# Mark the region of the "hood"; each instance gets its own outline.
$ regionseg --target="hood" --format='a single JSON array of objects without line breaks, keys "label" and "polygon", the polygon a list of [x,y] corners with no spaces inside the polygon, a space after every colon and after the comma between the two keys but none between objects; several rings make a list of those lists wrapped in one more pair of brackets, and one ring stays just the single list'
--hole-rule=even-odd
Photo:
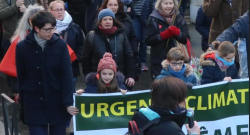
[{"label": "hood", "polygon": [[[165,69],[167,71],[169,71],[169,65],[170,63],[166,60],[165,60],[161,63],[164,70],[160,73],[162,74],[161,75],[167,74],[167,75],[171,73],[168,72],[164,72]],[[187,77],[193,74],[193,68],[188,64],[184,64],[186,65],[186,69],[184,73],[186,77]]]},{"label": "hood", "polygon": [[[95,72],[96,73],[91,72],[93,73],[89,73],[85,78],[86,85],[87,84],[93,85],[97,84],[97,78],[96,77],[97,73]],[[119,84],[123,83],[125,79],[124,75],[120,72],[118,72],[116,73],[116,77],[118,84]]]},{"label": "hood", "polygon": [[138,111],[141,112],[145,117],[146,115],[147,119],[151,121],[157,118],[161,118],[161,121],[172,121],[176,122],[179,125],[180,129],[183,125],[186,119],[187,110],[183,108],[179,108],[176,112],[175,110],[174,112],[162,109],[155,108],[151,106],[147,108],[142,108]]},{"label": "hood", "polygon": [[[35,30],[30,30],[32,31],[28,33],[25,39],[25,41],[31,43],[33,46],[33,44],[37,44],[37,41],[36,41],[34,36]],[[55,32],[50,40],[49,39],[47,43],[50,44],[52,44],[60,39],[60,35],[56,33]]]},{"label": "hood", "polygon": [[202,67],[207,66],[215,66],[215,62],[211,59],[210,58],[206,59],[205,57],[210,54],[215,53],[218,51],[211,51],[203,53],[200,57],[200,61],[198,62],[200,62],[200,66]]}]

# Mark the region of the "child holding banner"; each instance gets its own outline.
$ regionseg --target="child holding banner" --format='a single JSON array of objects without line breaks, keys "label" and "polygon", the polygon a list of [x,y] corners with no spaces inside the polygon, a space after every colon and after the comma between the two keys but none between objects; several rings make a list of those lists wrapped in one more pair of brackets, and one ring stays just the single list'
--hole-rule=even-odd
[{"label": "child holding banner", "polygon": [[201,84],[205,84],[222,81],[229,81],[229,82],[233,79],[237,79],[239,78],[236,66],[234,62],[235,52],[236,52],[235,49],[234,45],[231,42],[225,41],[220,44],[216,42],[213,43],[216,49],[218,45],[218,51],[212,51],[202,54],[200,58],[200,64],[203,68],[203,70]]},{"label": "child holding banner", "polygon": [[163,68],[160,75],[156,77],[156,79],[160,79],[166,77],[166,76],[170,76],[178,78],[184,81],[187,85],[187,86],[192,87],[192,86],[197,84],[197,82],[196,78],[193,74],[193,68],[189,65],[184,63],[185,56],[181,49],[179,47],[175,47],[170,49],[167,55],[167,60],[165,60],[161,63]]},{"label": "child holding banner", "polygon": [[116,64],[114,60],[112,58],[112,54],[108,53],[105,53],[103,57],[100,61],[98,65],[97,73],[90,73],[85,77],[87,86],[85,90],[80,89],[80,90],[77,91],[77,94],[81,96],[82,92],[89,93],[108,93],[119,92],[119,91],[123,94],[127,93],[127,89],[124,84],[124,77],[122,73],[118,72],[117,71]]}]

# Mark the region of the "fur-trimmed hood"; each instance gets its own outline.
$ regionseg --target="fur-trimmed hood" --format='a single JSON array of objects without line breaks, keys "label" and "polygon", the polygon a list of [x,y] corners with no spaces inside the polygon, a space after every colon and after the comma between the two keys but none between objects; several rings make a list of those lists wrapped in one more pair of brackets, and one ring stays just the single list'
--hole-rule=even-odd
[{"label": "fur-trimmed hood", "polygon": [[[186,69],[184,73],[186,77],[187,77],[193,74],[193,69],[190,65],[186,64],[184,65],[186,65]],[[169,65],[170,63],[166,60],[165,60],[161,63],[163,68],[164,69],[166,70],[169,71]]]},{"label": "fur-trimmed hood", "polygon": [[216,53],[218,51],[211,51],[203,53],[200,57],[200,61],[198,62],[200,62],[200,66],[204,67],[205,66],[215,66],[215,62],[214,61],[210,59],[206,59],[205,56],[212,53]]},{"label": "fur-trimmed hood", "polygon": [[[95,72],[96,73],[92,72],[90,73],[85,77],[85,81],[87,85],[92,85],[97,84],[97,78],[96,77],[97,73]],[[118,84],[122,84],[123,83],[125,79],[124,75],[120,72],[117,72],[116,75],[116,77]]]}]

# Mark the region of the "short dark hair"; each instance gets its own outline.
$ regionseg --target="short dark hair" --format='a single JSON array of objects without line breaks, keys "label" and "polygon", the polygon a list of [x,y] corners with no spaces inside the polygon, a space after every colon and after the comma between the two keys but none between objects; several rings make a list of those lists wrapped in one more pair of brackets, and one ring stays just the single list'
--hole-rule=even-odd
[{"label": "short dark hair", "polygon": [[45,26],[46,23],[50,23],[53,25],[51,26],[56,26],[56,20],[55,18],[50,12],[42,10],[43,11],[40,11],[34,14],[31,19],[32,19],[31,23],[32,22],[33,29],[35,29],[35,26],[39,28],[40,29],[44,26]]},{"label": "short dark hair", "polygon": [[180,103],[184,102],[186,97],[187,97],[187,86],[183,80],[173,77],[163,77],[165,78],[155,80],[152,84],[151,87],[152,90],[151,95],[151,105],[156,108],[165,109],[165,110],[174,111],[178,109]]}]

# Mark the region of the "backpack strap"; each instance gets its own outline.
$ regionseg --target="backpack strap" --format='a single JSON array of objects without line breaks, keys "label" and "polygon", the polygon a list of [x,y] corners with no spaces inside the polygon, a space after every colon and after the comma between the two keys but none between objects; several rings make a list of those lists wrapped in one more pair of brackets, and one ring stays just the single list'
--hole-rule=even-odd
[{"label": "backpack strap", "polygon": [[157,118],[147,123],[141,128],[140,127],[140,132],[143,132],[152,125],[156,124],[160,122],[161,118]]},{"label": "backpack strap", "polygon": [[132,130],[133,135],[136,135],[140,133],[140,132],[137,125],[135,121],[129,121],[128,126],[130,132],[130,134]]},{"label": "backpack strap", "polygon": [[93,30],[89,32],[89,41],[91,45],[92,45],[94,37],[95,31]]},{"label": "backpack strap", "polygon": [[63,40],[67,43],[68,30],[66,30],[64,35]]},{"label": "backpack strap", "polygon": [[11,0],[8,0],[8,6],[11,6]]}]

